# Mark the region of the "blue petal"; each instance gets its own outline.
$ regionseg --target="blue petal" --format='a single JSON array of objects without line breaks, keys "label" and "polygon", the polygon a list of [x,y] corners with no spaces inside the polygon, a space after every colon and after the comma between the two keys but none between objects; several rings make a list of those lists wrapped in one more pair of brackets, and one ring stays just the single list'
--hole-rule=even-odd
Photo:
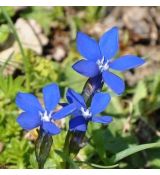
[{"label": "blue petal", "polygon": [[22,128],[26,130],[30,130],[37,127],[41,125],[41,121],[38,113],[34,113],[25,112],[21,113],[17,119],[17,121]]},{"label": "blue petal", "polygon": [[64,107],[57,112],[52,116],[54,120],[57,120],[63,118],[72,113],[73,113],[74,110],[75,112],[76,106],[76,105],[72,103],[73,104],[70,104]]},{"label": "blue petal", "polygon": [[83,97],[72,89],[69,88],[66,94],[66,97],[69,103],[74,103],[79,110],[81,107],[86,107],[86,105]]},{"label": "blue petal", "polygon": [[51,84],[50,84],[44,87],[43,90],[43,95],[45,106],[45,108],[48,110],[46,111],[51,111],[55,108],[58,103],[60,99],[60,95],[59,88],[57,85],[58,84],[53,83]]},{"label": "blue petal", "polygon": [[81,32],[78,32],[76,41],[77,43],[77,48],[81,55],[85,58],[89,60],[93,60],[96,61],[102,57],[101,54],[98,43],[96,42],[97,41],[91,38],[87,35]]},{"label": "blue petal", "polygon": [[139,57],[132,55],[125,55],[127,56],[123,56],[115,60],[110,64],[110,68],[120,71],[126,71],[126,70],[134,68],[139,66],[145,63],[145,61]]},{"label": "blue petal", "polygon": [[103,111],[108,105],[111,99],[109,94],[104,93],[100,92],[98,93],[96,93],[93,97],[91,104],[91,109],[90,109],[92,114],[94,115],[99,113]]},{"label": "blue petal", "polygon": [[45,132],[51,135],[55,135],[60,133],[61,130],[53,123],[49,122],[43,122],[43,123],[42,127]]},{"label": "blue petal", "polygon": [[33,112],[39,111],[43,111],[42,107],[40,103],[37,98],[33,95],[32,94],[19,92],[16,97],[16,100],[15,101],[18,107],[27,112],[31,112],[35,111]]},{"label": "blue petal", "polygon": [[121,78],[114,74],[108,71],[104,71],[102,74],[103,79],[104,81],[109,87],[110,88],[117,94],[119,95],[123,93],[125,89],[125,85],[123,80]]},{"label": "blue petal", "polygon": [[77,116],[73,118],[69,121],[69,128],[72,132],[74,130],[81,131],[86,131],[87,129],[87,123],[85,119],[81,116]]},{"label": "blue petal", "polygon": [[105,60],[112,59],[110,58],[114,57],[117,52],[119,48],[119,43],[118,32],[118,28],[116,27],[111,28],[110,30],[103,34],[103,35],[100,39],[99,43],[102,55],[105,57]]},{"label": "blue petal", "polygon": [[108,124],[108,123],[112,122],[112,117],[108,116],[96,116],[92,117],[92,122],[100,123],[104,124]]},{"label": "blue petal", "polygon": [[98,66],[95,62],[86,60],[79,60],[81,61],[77,61],[72,67],[74,70],[83,75],[87,77],[94,77],[99,74],[99,70]]}]

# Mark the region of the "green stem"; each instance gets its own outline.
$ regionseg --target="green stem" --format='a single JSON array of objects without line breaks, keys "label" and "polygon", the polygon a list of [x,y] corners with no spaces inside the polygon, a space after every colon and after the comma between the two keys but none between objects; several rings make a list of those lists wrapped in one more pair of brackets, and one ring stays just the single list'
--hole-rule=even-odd
[{"label": "green stem", "polygon": [[3,7],[1,7],[2,15],[3,13],[4,17],[8,23],[8,24],[10,27],[15,37],[15,38],[17,41],[20,51],[21,52],[24,65],[26,80],[26,88],[29,92],[30,88],[30,66],[29,66],[30,64],[28,58],[27,58],[22,45],[19,37],[17,33],[13,23],[10,17],[6,11]]},{"label": "green stem", "polygon": [[[72,158],[70,159],[74,159],[79,152],[82,147],[83,144],[82,144],[85,140],[85,132],[75,131],[68,131],[67,134],[65,141],[64,147],[64,151],[66,156]],[[99,75],[93,78],[89,78],[85,84],[84,86],[81,94],[85,100],[85,101],[88,107],[89,105],[90,107],[90,103],[91,99],[95,92],[102,89],[103,83],[101,80],[101,75]],[[66,161],[68,160],[64,160],[64,168],[69,168],[69,162]]]},{"label": "green stem", "polygon": [[[69,149],[69,145],[71,133],[68,131],[66,137],[64,147],[64,149],[63,149],[66,157],[69,157],[70,156]],[[64,168],[67,169],[69,168],[68,162],[66,158],[64,161]]]}]

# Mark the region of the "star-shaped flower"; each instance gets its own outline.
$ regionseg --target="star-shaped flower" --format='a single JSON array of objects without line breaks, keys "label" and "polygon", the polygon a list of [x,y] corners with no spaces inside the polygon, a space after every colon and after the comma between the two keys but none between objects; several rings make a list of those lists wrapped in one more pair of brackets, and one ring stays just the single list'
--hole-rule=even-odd
[{"label": "star-shaped flower", "polygon": [[123,93],[125,89],[125,85],[123,80],[109,70],[113,70],[111,69],[122,72],[132,68],[138,67],[144,63],[144,60],[139,57],[133,55],[129,55],[121,56],[120,58],[113,60],[113,58],[116,54],[117,53],[119,48],[118,29],[117,27],[113,27],[108,31],[100,38],[99,43],[95,40],[91,38],[87,35],[81,32],[80,31],[77,35],[77,48],[80,53],[84,58],[84,59],[77,62],[73,65],[73,69],[79,73],[87,77],[94,77],[101,74],[102,75],[102,79],[108,86],[110,88],[117,94],[119,94]]},{"label": "star-shaped flower", "polygon": [[60,100],[60,94],[58,86],[56,84],[52,83],[44,87],[42,91],[43,91],[43,96],[45,107],[46,108],[43,108],[38,99],[33,95],[29,93],[25,93],[19,92],[16,97],[16,102],[17,106],[23,110],[24,112],[21,113],[17,119],[17,121],[22,128],[26,130],[30,130],[34,128],[39,127],[46,133],[50,135],[54,135],[59,133],[61,131],[60,130],[56,125],[54,121],[63,118],[68,115],[76,109],[76,105],[72,104],[67,105],[59,111],[57,112],[54,111],[55,107],[56,107]]},{"label": "star-shaped flower", "polygon": [[94,122],[98,123],[107,124],[111,122],[112,121],[112,117],[108,116],[97,116],[97,114],[103,111],[108,105],[110,101],[110,95],[105,93],[99,92],[94,95],[91,102],[91,106],[89,107],[88,108],[84,100],[84,99],[81,95],[77,93],[73,90],[72,89],[68,89],[67,94],[67,99],[70,104],[75,104],[76,106],[76,110],[72,113],[74,117],[70,120],[69,125],[70,130],[72,131],[74,130],[81,131],[85,132],[87,129],[88,122]]}]

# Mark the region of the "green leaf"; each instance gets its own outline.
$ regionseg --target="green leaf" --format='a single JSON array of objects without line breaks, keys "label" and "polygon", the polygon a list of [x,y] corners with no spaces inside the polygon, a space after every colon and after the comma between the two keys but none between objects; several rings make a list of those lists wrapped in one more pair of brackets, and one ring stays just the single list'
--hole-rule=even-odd
[{"label": "green leaf", "polygon": [[10,33],[8,26],[5,24],[4,24],[0,26],[0,44],[4,43],[8,38]]},{"label": "green leaf", "polygon": [[9,63],[12,58],[13,54],[13,52],[12,52],[2,66],[1,68],[0,66],[0,72],[3,76],[3,72]]},{"label": "green leaf", "polygon": [[148,166],[149,166],[155,169],[156,168],[158,168],[159,170],[160,166],[160,159],[158,158],[157,158],[153,159],[153,160],[148,162]]},{"label": "green leaf", "polygon": [[[16,11],[14,7],[9,6],[5,6],[3,7],[10,17],[13,17],[14,16]],[[4,22],[5,20],[5,19],[2,13],[2,9],[0,9],[0,23]]]},{"label": "green leaf", "polygon": [[144,81],[140,81],[137,86],[135,90],[135,94],[133,98],[133,104],[135,105],[139,103],[139,101],[147,96],[147,89],[146,85]]},{"label": "green leaf", "polygon": [[146,81],[140,81],[137,86],[135,90],[135,92],[133,98],[133,103],[135,116],[138,116],[142,114],[143,113],[144,113],[145,108],[147,104],[146,103],[144,104],[142,100],[146,98],[147,98],[148,94],[147,90],[147,86],[145,82]]},{"label": "green leaf", "polygon": [[14,80],[12,76],[6,76],[8,77],[2,76],[0,74],[0,91],[2,91],[7,98],[9,98],[14,99],[16,95],[16,93],[22,89],[22,84],[24,81],[24,77],[20,76],[19,76],[16,78]]},{"label": "green leaf", "polygon": [[113,96],[112,97],[111,104],[108,109],[108,111],[111,111],[113,115],[114,113],[117,114],[123,114],[124,113],[124,109],[123,109],[121,101],[119,97]]},{"label": "green leaf", "polygon": [[147,164],[147,168],[155,168],[153,169],[158,168],[160,168],[160,153],[159,148],[155,149],[149,150],[147,152],[147,160],[148,160]]},{"label": "green leaf", "polygon": [[156,73],[157,74],[153,77],[153,81],[151,85],[151,89],[150,102],[155,103],[157,100],[159,96],[160,82],[160,72]]},{"label": "green leaf", "polygon": [[11,137],[7,143],[6,142],[4,150],[1,154],[0,159],[0,165],[6,164],[4,165],[8,168],[20,168],[20,169],[24,168],[29,164],[28,153],[28,152],[32,153],[31,150],[31,146],[25,139],[21,140],[16,139],[18,138],[12,137]]},{"label": "green leaf", "polygon": [[105,134],[105,131],[101,130],[97,130],[93,132],[91,133],[93,133],[92,136],[93,144],[95,149],[95,153],[96,151],[98,155],[101,160],[105,163],[106,163],[106,144],[107,138],[105,136],[106,132]]},{"label": "green leaf", "polygon": [[160,147],[160,141],[155,143],[144,144],[140,145],[132,146],[131,147],[120,152],[113,156],[111,159],[112,162],[116,163],[121,160],[131,155],[140,151],[146,150],[147,149],[156,148]]},{"label": "green leaf", "polygon": [[[69,166],[64,168],[69,168],[78,169],[78,167],[72,159],[63,152],[58,150],[55,150],[56,153],[62,158],[64,162],[63,163],[65,162],[65,164],[67,163],[68,165]],[[67,165],[65,165],[65,166],[66,166]]]}]

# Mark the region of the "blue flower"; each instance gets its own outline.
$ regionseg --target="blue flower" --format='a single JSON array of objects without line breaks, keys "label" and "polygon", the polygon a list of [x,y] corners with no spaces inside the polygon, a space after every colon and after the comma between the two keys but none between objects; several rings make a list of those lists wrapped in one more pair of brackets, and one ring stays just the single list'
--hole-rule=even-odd
[{"label": "blue flower", "polygon": [[84,58],[84,59],[77,62],[73,65],[73,69],[79,73],[87,77],[94,77],[101,74],[102,75],[102,79],[108,86],[110,88],[117,94],[119,94],[123,93],[125,89],[125,85],[123,80],[119,77],[111,72],[110,69],[111,69],[122,72],[132,68],[138,67],[144,63],[144,60],[136,56],[132,55],[128,55],[122,56],[114,61],[113,58],[117,53],[119,48],[118,33],[118,27],[114,27],[110,29],[110,30],[103,34],[98,43],[87,35],[81,32],[80,31],[77,35],[77,48],[80,53]]},{"label": "blue flower", "polygon": [[58,86],[56,84],[52,83],[44,87],[42,91],[43,91],[43,96],[45,108],[42,107],[38,99],[33,95],[29,93],[25,93],[19,92],[16,97],[16,103],[19,108],[21,108],[24,112],[21,113],[17,119],[17,121],[22,128],[26,130],[30,130],[34,128],[39,127],[46,133],[50,135],[54,135],[59,133],[61,131],[60,130],[56,125],[54,121],[63,118],[68,115],[75,110],[76,106],[74,104],[70,104],[66,106],[57,112],[54,111],[55,107],[56,107],[60,100],[60,94]]},{"label": "blue flower", "polygon": [[99,92],[94,95],[91,102],[91,105],[88,109],[87,106],[85,103],[84,99],[81,95],[77,93],[73,90],[72,89],[68,89],[67,94],[67,99],[70,104],[75,104],[76,106],[76,110],[72,113],[74,117],[70,120],[69,125],[70,130],[72,131],[76,130],[85,132],[87,129],[88,122],[93,122],[107,124],[111,122],[112,121],[112,117],[108,116],[97,116],[97,114],[101,112],[106,108],[110,101],[110,95],[105,93]]}]

